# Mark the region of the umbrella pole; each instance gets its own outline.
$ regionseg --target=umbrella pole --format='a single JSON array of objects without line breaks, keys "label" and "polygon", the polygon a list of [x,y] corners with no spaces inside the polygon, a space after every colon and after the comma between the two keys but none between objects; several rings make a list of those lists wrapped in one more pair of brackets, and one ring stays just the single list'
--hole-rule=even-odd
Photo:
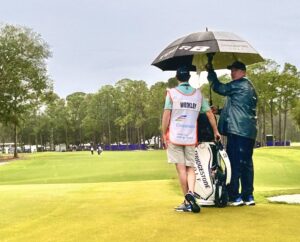
[{"label": "umbrella pole", "polygon": [[209,105],[212,106],[213,105],[212,96],[212,90],[211,92],[212,88],[211,84],[210,83],[209,96]]},{"label": "umbrella pole", "polygon": [[206,69],[209,70],[213,70],[214,68],[213,67],[213,63],[212,65],[213,58],[216,53],[208,53],[206,54],[207,58],[208,62],[207,61]]},{"label": "umbrella pole", "polygon": [[[206,54],[207,56],[208,61],[206,67],[208,71],[211,70],[213,70],[213,63],[212,65],[213,58],[215,54],[216,53],[208,53]],[[211,106],[213,105],[212,96],[212,86],[210,82],[209,87],[210,85],[209,94],[209,105]]]}]

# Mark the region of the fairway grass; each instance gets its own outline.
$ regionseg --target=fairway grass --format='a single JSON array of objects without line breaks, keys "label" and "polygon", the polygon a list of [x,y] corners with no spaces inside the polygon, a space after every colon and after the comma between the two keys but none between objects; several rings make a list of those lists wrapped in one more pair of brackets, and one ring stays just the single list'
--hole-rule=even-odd
[{"label": "fairway grass", "polygon": [[107,151],[100,155],[91,155],[90,152],[69,152],[37,153],[30,155],[23,155],[22,158],[0,168],[0,184],[34,184],[65,183],[84,183],[107,182],[111,182],[166,179],[174,178],[176,175],[173,170],[166,162],[166,156],[164,151],[151,151],[111,152]]},{"label": "fairway grass", "polygon": [[258,205],[251,207],[203,208],[200,214],[174,212],[173,208],[182,201],[174,167],[165,163],[165,151],[134,152],[104,152],[103,157],[93,156],[83,152],[65,153],[42,153],[29,156],[0,167],[0,238],[1,242],[46,241],[100,241],[152,241],[268,241],[300,241],[299,231],[300,221],[300,205],[270,204],[265,197],[279,194],[300,193],[300,172],[299,149],[273,149],[263,148],[255,150],[255,195]]}]

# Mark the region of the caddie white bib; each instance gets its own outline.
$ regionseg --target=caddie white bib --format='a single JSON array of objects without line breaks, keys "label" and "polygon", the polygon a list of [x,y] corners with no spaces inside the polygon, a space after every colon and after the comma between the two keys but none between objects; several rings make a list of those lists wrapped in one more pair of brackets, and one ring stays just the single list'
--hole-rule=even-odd
[{"label": "caddie white bib", "polygon": [[175,88],[169,89],[169,94],[172,101],[172,109],[170,121],[169,132],[169,139],[171,143],[179,145],[195,145],[197,142],[197,120],[201,106],[202,98],[200,91],[197,89],[191,94],[185,94],[181,92]]}]

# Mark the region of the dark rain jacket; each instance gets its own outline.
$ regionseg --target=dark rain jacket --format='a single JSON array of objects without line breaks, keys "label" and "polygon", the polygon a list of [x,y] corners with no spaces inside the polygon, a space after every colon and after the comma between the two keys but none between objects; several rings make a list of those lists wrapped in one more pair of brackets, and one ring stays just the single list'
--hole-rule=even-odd
[{"label": "dark rain jacket", "polygon": [[256,115],[257,95],[253,85],[247,78],[243,78],[236,80],[230,82],[225,84],[220,82],[217,77],[216,73],[214,71],[210,71],[207,78],[212,86],[212,89],[217,93],[223,96],[227,97],[225,104],[221,112],[219,121],[218,126],[219,132],[223,135],[233,134],[245,137],[247,138],[256,139],[257,131],[257,119]]}]

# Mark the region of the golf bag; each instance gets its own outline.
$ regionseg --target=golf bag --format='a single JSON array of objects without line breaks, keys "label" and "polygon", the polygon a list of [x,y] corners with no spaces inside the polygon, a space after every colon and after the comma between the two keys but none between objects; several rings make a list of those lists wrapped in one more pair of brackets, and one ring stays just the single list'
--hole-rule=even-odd
[{"label": "golf bag", "polygon": [[228,199],[228,195],[226,186],[230,183],[231,177],[231,169],[230,162],[221,142],[213,142],[214,138],[213,132],[205,114],[200,114],[198,121],[198,135],[199,145],[195,149],[195,171],[196,175],[195,192],[198,197],[198,204],[205,206],[213,206],[222,207],[226,206]]}]

